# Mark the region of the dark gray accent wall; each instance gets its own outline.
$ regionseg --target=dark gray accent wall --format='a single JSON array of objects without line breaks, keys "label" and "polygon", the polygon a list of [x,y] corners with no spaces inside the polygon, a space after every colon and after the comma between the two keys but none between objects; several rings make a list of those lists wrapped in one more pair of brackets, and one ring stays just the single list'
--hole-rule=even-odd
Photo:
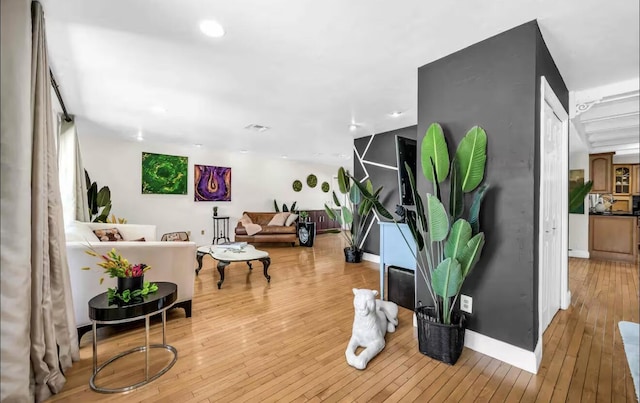
[{"label": "dark gray accent wall", "polygon": [[[416,125],[404,128],[377,134],[370,136],[354,139],[354,145],[358,153],[354,153],[354,176],[359,179],[365,178],[366,174],[359,160],[358,155],[367,161],[397,168],[396,153],[396,135],[416,140]],[[383,189],[380,195],[380,200],[389,211],[394,212],[396,205],[401,203],[398,185],[398,171],[370,164],[365,163],[366,168],[375,190],[382,185]],[[368,253],[379,255],[379,226],[374,222],[363,246],[363,250]],[[371,143],[367,149],[370,139]]]},{"label": "dark gray accent wall", "polygon": [[[537,261],[539,172],[539,97],[540,75],[545,75],[567,109],[568,91],[544,43],[536,22],[532,21],[505,32],[419,68],[418,77],[418,133],[425,133],[430,123],[439,122],[442,126],[448,141],[450,155],[454,155],[457,145],[471,127],[477,124],[486,130],[488,137],[488,154],[485,181],[492,186],[485,198],[480,219],[481,229],[486,233],[486,243],[481,260],[466,281],[462,292],[473,297],[473,314],[468,317],[468,328],[488,336],[533,352],[538,339]],[[418,187],[421,195],[433,190],[421,173],[422,167],[418,158]],[[419,281],[417,298],[426,304],[430,303],[425,284]],[[419,150],[424,135],[418,135]]]}]

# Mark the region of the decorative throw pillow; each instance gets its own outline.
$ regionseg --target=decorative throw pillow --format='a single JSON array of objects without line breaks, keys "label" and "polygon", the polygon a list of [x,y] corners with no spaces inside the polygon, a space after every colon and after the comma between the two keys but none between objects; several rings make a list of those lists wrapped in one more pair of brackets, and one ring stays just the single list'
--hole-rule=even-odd
[{"label": "decorative throw pillow", "polygon": [[286,220],[284,225],[287,226],[288,226],[292,225],[297,218],[298,218],[298,214],[297,214],[291,213]]},{"label": "decorative throw pillow", "polygon": [[285,223],[288,217],[291,213],[289,212],[283,212],[279,213],[276,213],[272,219],[267,225],[270,226],[283,226]]},{"label": "decorative throw pillow", "polygon": [[131,240],[134,241],[142,241],[142,242],[146,241],[145,237],[140,237],[142,238]]},{"label": "decorative throw pillow", "polygon": [[244,227],[247,224],[251,224],[253,223],[250,217],[245,213],[240,219],[239,222],[241,222]]},{"label": "decorative throw pillow", "polygon": [[94,233],[100,241],[123,241],[123,237],[122,236],[117,228],[113,228],[111,229],[97,229],[93,231]]}]

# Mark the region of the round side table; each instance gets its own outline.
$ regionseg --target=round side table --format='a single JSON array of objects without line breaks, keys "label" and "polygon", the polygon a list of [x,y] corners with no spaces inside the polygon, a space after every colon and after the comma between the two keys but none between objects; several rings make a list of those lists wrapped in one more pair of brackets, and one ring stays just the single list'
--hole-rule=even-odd
[{"label": "round side table", "polygon": [[[93,339],[93,374],[90,379],[90,386],[92,390],[103,393],[109,393],[126,392],[147,384],[167,372],[175,363],[177,359],[177,350],[172,346],[166,344],[166,310],[172,306],[177,298],[177,285],[169,282],[157,282],[158,287],[157,291],[129,304],[122,304],[110,303],[106,292],[93,297],[89,302],[89,316],[92,321]],[[97,324],[115,324],[135,321],[145,317],[145,345],[134,348],[119,354],[111,358],[98,367],[97,362],[97,336],[96,332]],[[122,388],[109,388],[97,386],[94,379],[106,366],[120,358],[138,351],[145,351],[145,380]],[[158,348],[167,350],[173,353],[173,359],[158,372],[150,377],[149,370],[149,348]],[[163,339],[162,344],[149,345],[149,318],[158,313],[162,313],[162,333]]]}]

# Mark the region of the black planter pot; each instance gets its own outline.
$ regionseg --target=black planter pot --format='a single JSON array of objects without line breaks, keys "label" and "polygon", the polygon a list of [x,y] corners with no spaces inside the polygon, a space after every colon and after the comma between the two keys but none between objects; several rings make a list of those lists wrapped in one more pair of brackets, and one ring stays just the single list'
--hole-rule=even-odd
[{"label": "black planter pot", "polygon": [[437,322],[437,316],[435,311],[435,307],[430,306],[426,307],[419,307],[415,309],[418,323],[418,329],[419,351],[423,354],[442,362],[452,365],[456,363],[462,352],[464,345],[464,338],[466,326],[466,317],[461,313],[456,311],[452,312],[451,325],[442,324]]},{"label": "black planter pot", "polygon": [[127,288],[131,292],[143,288],[144,280],[144,275],[139,277],[127,277],[123,278],[119,277],[117,279],[117,289],[119,294],[122,294]]},{"label": "black planter pot", "polygon": [[362,257],[363,251],[350,247],[346,247],[345,249],[344,247],[345,261],[348,263],[360,263],[362,259]]},{"label": "black planter pot", "polygon": [[298,237],[300,246],[312,247],[314,242],[316,231],[315,222],[298,222]]}]

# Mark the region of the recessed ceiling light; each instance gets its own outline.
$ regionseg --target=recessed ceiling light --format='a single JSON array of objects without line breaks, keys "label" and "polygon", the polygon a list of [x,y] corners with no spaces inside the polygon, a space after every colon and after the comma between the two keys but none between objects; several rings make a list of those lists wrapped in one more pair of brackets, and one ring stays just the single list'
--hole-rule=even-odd
[{"label": "recessed ceiling light", "polygon": [[214,20],[205,20],[200,23],[200,30],[206,35],[210,37],[218,38],[224,36],[225,32],[221,24]]},{"label": "recessed ceiling light", "polygon": [[390,114],[391,117],[399,117],[404,112],[399,111],[395,111]]},{"label": "recessed ceiling light", "polygon": [[139,130],[137,134],[136,139],[138,141],[142,141],[144,140],[143,135],[141,130]]},{"label": "recessed ceiling light", "polygon": [[251,124],[245,127],[245,129],[261,132],[263,132],[268,130],[271,128],[266,126],[257,124]]},{"label": "recessed ceiling light", "polygon": [[281,158],[286,159],[288,158],[287,155],[282,155]]},{"label": "recessed ceiling light", "polygon": [[349,125],[349,129],[350,131],[354,131],[358,129],[359,126],[357,124],[353,123]]},{"label": "recessed ceiling light", "polygon": [[202,144],[195,144],[193,145],[197,148],[201,148],[202,146]]},{"label": "recessed ceiling light", "polygon": [[243,149],[239,151],[241,152],[240,153],[244,154],[248,153],[248,150],[244,149]]}]

